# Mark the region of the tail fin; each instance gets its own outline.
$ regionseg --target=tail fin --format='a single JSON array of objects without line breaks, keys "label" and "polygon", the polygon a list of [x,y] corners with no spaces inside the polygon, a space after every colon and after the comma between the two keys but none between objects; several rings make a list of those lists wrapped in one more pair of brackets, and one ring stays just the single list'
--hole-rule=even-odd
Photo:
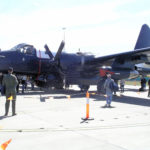
[{"label": "tail fin", "polygon": [[141,30],[139,34],[139,36],[136,43],[134,50],[143,48],[150,47],[150,29],[148,25],[146,24],[144,24],[141,28]]}]

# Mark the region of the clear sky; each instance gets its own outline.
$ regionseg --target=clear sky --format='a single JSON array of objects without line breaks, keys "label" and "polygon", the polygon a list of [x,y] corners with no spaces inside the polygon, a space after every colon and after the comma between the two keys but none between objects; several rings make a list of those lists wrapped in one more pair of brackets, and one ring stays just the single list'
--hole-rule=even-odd
[{"label": "clear sky", "polygon": [[[106,55],[121,52],[133,50],[141,27],[144,23],[150,25],[150,0],[52,0],[0,0],[0,49],[8,49],[20,43],[27,43],[32,44],[38,49],[44,49],[44,44],[47,43],[52,51],[57,51],[59,45],[62,39],[64,39],[64,31],[65,33],[65,40],[66,44],[65,49],[66,52],[77,52],[79,48],[84,52],[90,52],[99,55]],[[64,26],[67,29],[63,30]]]}]

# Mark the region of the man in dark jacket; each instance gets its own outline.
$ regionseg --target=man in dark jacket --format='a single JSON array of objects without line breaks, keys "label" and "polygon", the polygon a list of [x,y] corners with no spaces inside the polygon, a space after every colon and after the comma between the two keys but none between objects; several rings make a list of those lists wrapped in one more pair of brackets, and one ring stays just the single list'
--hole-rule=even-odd
[{"label": "man in dark jacket", "polygon": [[150,78],[148,81],[148,88],[149,86],[148,93],[148,97],[150,97]]},{"label": "man in dark jacket", "polygon": [[110,84],[113,83],[114,85],[114,81],[115,80],[111,79],[111,74],[107,74],[107,79],[106,79],[104,84],[104,88],[106,91],[106,105],[107,107],[111,107],[111,105],[113,93],[112,89],[110,88]]},{"label": "man in dark jacket", "polygon": [[13,72],[13,68],[10,67],[8,70],[8,74],[3,77],[2,84],[5,88],[6,92],[5,91],[6,96],[5,111],[5,116],[9,115],[8,114],[10,102],[11,99],[12,101],[12,116],[16,115],[15,111],[16,95],[16,87],[18,83],[16,76],[12,74]]}]

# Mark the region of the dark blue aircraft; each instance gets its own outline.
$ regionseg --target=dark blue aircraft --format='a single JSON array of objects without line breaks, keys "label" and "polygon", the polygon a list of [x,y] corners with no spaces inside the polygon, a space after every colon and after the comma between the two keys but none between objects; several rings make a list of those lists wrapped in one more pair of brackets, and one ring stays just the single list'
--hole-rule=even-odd
[{"label": "dark blue aircraft", "polygon": [[[142,27],[137,40],[134,50],[136,51],[137,49],[146,48],[150,47],[150,29],[148,25],[146,24],[145,23]],[[136,65],[136,67],[138,71],[141,75],[145,75],[150,74],[150,61],[147,61],[147,62],[140,64]]]},{"label": "dark blue aircraft", "polygon": [[44,87],[54,87],[57,89],[63,88],[64,84],[66,86],[77,84],[75,85],[79,85],[82,90],[87,90],[90,85],[98,85],[98,89],[102,88],[103,84],[102,80],[105,75],[105,72],[111,72],[113,77],[116,81],[121,79],[132,78],[136,78],[139,74],[135,65],[141,63],[150,61],[149,55],[150,51],[150,48],[143,48],[133,51],[126,52],[110,55],[99,57],[95,57],[94,55],[90,55],[82,53],[76,53],[72,54],[68,53],[62,53],[63,48],[65,43],[62,41],[57,52],[55,56],[52,54],[47,45],[45,45],[46,52],[38,50],[32,45],[24,44],[20,44],[9,50],[3,51],[0,52],[0,72],[6,73],[9,66],[14,67],[14,72],[17,75],[27,75],[33,78],[37,86]]}]

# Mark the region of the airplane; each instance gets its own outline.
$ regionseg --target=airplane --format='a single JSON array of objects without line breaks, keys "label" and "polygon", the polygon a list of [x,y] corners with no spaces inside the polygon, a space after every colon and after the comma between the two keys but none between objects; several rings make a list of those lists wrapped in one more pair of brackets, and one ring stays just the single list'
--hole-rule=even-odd
[{"label": "airplane", "polygon": [[[144,24],[141,28],[137,41],[134,48],[135,51],[138,49],[150,47],[150,29],[148,25],[146,24]],[[142,63],[135,65],[136,69],[140,74],[140,75],[145,76],[149,74],[150,74],[150,61],[146,61],[148,62]]]},{"label": "airplane", "polygon": [[38,50],[32,45],[23,43],[17,45],[9,50],[0,51],[0,73],[7,73],[8,67],[13,67],[15,75],[27,75],[31,77],[35,82],[37,86],[42,87],[53,87],[57,89],[61,89],[65,86],[74,85],[78,85],[83,90],[88,90],[90,85],[97,85],[97,89],[102,89],[104,80],[103,76],[105,72],[111,72],[113,79],[118,80],[130,78],[135,78],[139,76],[139,72],[136,69],[135,65],[141,63],[150,61],[149,52],[150,54],[150,48],[143,48],[136,50],[109,55],[98,57],[80,52],[76,53],[68,53],[62,52],[63,49],[66,42],[62,41],[55,56],[53,53],[52,53],[47,45],[45,45],[45,51]]}]

